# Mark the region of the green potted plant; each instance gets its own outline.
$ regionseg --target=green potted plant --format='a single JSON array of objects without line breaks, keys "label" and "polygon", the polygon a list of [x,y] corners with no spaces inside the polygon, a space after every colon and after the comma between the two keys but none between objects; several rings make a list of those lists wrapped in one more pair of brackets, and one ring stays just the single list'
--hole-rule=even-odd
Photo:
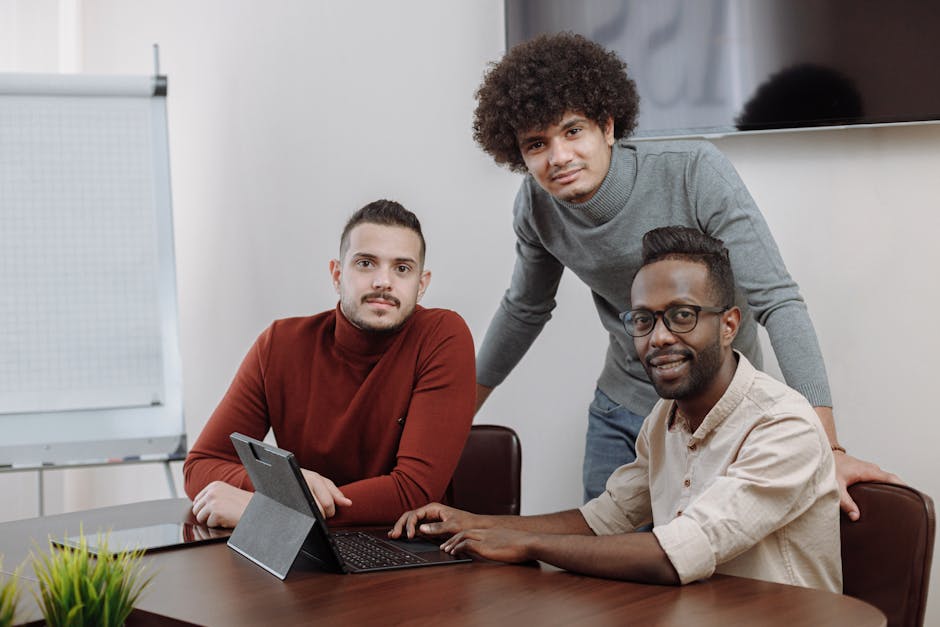
[{"label": "green potted plant", "polygon": [[48,625],[55,627],[101,626],[108,627],[124,625],[143,589],[148,585],[154,575],[143,577],[142,550],[113,552],[108,551],[107,538],[98,538],[97,557],[90,552],[83,532],[77,547],[54,547],[50,541],[49,552],[35,556],[33,566],[39,585],[39,592],[33,594]]},{"label": "green potted plant", "polygon": [[[18,586],[18,580],[17,576],[19,568],[13,575],[0,579],[0,627],[9,627],[14,624],[19,597],[21,591]],[[2,557],[0,557],[0,570],[2,570]]]}]

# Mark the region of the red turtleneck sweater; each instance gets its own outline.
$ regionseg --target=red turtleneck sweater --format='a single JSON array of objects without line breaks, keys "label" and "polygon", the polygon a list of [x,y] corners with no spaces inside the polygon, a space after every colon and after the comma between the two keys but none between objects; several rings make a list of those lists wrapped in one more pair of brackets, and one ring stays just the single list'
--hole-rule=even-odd
[{"label": "red turtleneck sweater", "polygon": [[222,480],[244,489],[254,489],[228,437],[234,431],[262,440],[270,427],[279,446],[293,452],[302,468],[313,470],[334,481],[353,504],[340,508],[330,522],[337,525],[390,524],[405,511],[442,498],[469,432],[475,405],[474,345],[468,328],[460,316],[450,310],[417,308],[412,316],[394,334],[365,333],[348,322],[338,308],[315,316],[277,320],[260,335],[241,365],[232,384],[195,443],[184,464],[185,488],[191,499],[212,480]]}]

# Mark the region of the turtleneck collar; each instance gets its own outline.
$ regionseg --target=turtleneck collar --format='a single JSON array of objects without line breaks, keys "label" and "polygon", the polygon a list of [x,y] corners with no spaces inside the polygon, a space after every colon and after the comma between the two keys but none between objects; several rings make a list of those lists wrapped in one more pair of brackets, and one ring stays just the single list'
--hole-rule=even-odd
[{"label": "turtleneck collar", "polygon": [[411,322],[413,317],[422,307],[416,306],[415,310],[402,326],[391,332],[373,332],[360,329],[351,323],[342,312],[340,304],[337,303],[335,313],[336,321],[334,335],[336,346],[341,349],[360,356],[372,356],[379,355],[387,351],[391,344],[399,337],[401,333]]},{"label": "turtleneck collar", "polygon": [[587,221],[595,226],[601,225],[611,220],[621,211],[628,201],[634,187],[637,169],[635,151],[631,149],[622,141],[617,141],[612,148],[611,160],[607,175],[595,194],[589,200],[582,203],[573,203],[555,199],[558,203],[570,211],[582,216]]}]

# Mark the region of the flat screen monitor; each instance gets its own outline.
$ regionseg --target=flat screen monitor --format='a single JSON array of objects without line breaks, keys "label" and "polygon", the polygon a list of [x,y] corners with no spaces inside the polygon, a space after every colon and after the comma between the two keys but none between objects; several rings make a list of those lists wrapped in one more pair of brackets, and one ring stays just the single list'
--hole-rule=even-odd
[{"label": "flat screen monitor", "polygon": [[640,96],[640,114],[635,137],[720,135],[740,131],[762,131],[852,125],[872,125],[940,121],[940,2],[932,0],[661,0],[505,0],[508,47],[542,33],[573,31],[616,51],[628,65],[628,74],[635,80]]}]

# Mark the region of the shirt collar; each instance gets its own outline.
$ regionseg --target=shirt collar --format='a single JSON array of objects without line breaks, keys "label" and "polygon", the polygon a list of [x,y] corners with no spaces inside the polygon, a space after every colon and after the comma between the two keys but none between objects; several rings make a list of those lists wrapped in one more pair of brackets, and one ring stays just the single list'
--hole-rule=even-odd
[{"label": "shirt collar", "polygon": [[[706,415],[703,421],[692,435],[693,440],[704,440],[738,407],[745,397],[753,384],[757,371],[744,355],[737,350],[733,350],[737,360],[737,367],[731,382],[725,392],[718,401]],[[672,424],[677,402],[673,401],[669,409],[670,425]]]}]

